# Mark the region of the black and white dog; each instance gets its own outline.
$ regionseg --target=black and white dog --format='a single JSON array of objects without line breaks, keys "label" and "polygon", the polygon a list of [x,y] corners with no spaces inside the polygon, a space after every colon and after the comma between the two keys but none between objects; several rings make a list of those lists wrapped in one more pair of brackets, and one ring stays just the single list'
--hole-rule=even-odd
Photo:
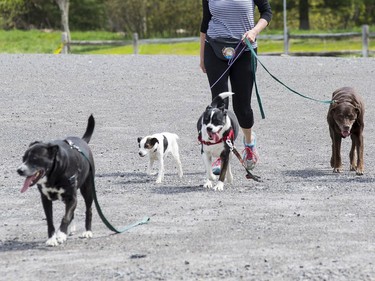
[{"label": "black and white dog", "polygon": [[[86,238],[92,238],[92,233],[91,228],[94,177],[95,171],[93,156],[88,144],[94,131],[95,121],[92,115],[88,119],[86,131],[82,138],[76,137],[69,137],[64,140],[55,140],[47,143],[39,142],[32,142],[23,157],[23,162],[17,170],[19,175],[26,177],[21,193],[25,192],[30,187],[36,184],[41,194],[42,204],[46,215],[48,230],[48,239],[45,245],[52,246],[56,246],[66,241],[68,233],[68,227],[74,219],[74,212],[77,205],[77,191],[79,188],[85,200],[86,208],[86,218],[85,225],[86,231],[82,233],[81,237]],[[52,201],[60,199],[65,203],[65,214],[61,222],[59,230],[56,233],[53,222],[53,214]]]},{"label": "black and white dog", "polygon": [[147,171],[148,174],[151,175],[151,170],[156,159],[159,163],[159,170],[157,178],[155,183],[161,183],[164,177],[164,157],[170,152],[176,161],[178,168],[178,174],[181,179],[183,175],[182,167],[179,154],[179,149],[177,141],[180,138],[175,134],[167,132],[163,133],[155,134],[144,137],[138,137],[139,151],[139,155],[142,157],[149,155],[149,161]]},{"label": "black and white dog", "polygon": [[[228,183],[233,182],[233,176],[231,170],[229,161],[231,154],[231,149],[230,144],[233,144],[238,135],[239,127],[237,119],[233,112],[225,109],[223,101],[224,99],[234,94],[231,92],[225,92],[218,95],[206,109],[204,113],[200,117],[197,123],[198,135],[198,139],[201,144],[201,152],[207,175],[207,178],[204,184],[204,188],[212,188],[215,190],[223,190],[225,177],[227,176]],[[213,174],[211,165],[212,161],[212,157],[221,157],[221,168],[218,183],[213,187],[212,181],[216,180],[216,176]]]}]

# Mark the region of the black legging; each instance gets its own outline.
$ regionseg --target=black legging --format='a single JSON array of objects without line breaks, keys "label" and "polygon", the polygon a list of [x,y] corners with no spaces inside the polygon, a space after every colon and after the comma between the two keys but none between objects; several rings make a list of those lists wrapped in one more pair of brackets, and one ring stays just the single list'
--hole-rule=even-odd
[{"label": "black legging", "polygon": [[[211,90],[212,96],[212,100],[221,93],[229,90],[228,82],[228,78],[230,79],[231,89],[234,94],[232,97],[233,105],[233,109],[239,122],[240,127],[248,129],[253,127],[254,121],[254,115],[251,106],[251,100],[253,84],[253,71],[251,65],[251,51],[245,51],[235,62],[221,79],[216,84]],[[204,62],[210,86],[213,85],[225,71],[228,67],[228,62],[218,58],[215,54],[212,48],[208,42],[206,41],[204,51]],[[226,99],[225,104],[226,108],[228,108],[228,99]]]}]

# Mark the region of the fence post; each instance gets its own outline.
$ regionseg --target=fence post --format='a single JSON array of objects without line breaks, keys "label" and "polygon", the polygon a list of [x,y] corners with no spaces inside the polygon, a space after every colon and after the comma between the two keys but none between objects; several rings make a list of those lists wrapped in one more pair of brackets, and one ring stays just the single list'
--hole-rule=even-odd
[{"label": "fence post", "polygon": [[138,33],[133,33],[133,52],[136,56],[138,53]]},{"label": "fence post", "polygon": [[364,57],[368,57],[369,55],[369,26],[367,25],[363,25],[362,28],[362,56]]},{"label": "fence post", "polygon": [[69,48],[68,43],[69,45],[68,34],[66,32],[62,32],[62,45],[63,45],[62,47],[61,54],[68,54],[68,50]]},{"label": "fence post", "polygon": [[288,29],[287,29],[284,35],[284,54],[287,55],[289,54],[290,37],[289,31]]}]

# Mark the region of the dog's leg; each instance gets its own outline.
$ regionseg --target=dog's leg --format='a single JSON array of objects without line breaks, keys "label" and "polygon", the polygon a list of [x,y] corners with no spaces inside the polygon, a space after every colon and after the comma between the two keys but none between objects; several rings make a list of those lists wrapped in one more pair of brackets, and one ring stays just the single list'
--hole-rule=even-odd
[{"label": "dog's leg", "polygon": [[157,176],[156,183],[161,183],[164,178],[164,161],[163,156],[160,156],[159,159],[159,171]]},{"label": "dog's leg", "polygon": [[178,174],[181,179],[183,175],[182,166],[179,155],[178,147],[176,147],[175,150],[172,150],[172,155],[174,158],[177,164],[178,168]]},{"label": "dog's leg", "polygon": [[216,180],[216,176],[213,174],[211,165],[212,159],[211,155],[210,155],[207,153],[202,153],[202,157],[206,171],[206,178],[207,176],[206,182],[204,185],[205,188],[212,188],[212,181],[214,181]]},{"label": "dog's leg", "polygon": [[52,201],[49,200],[45,195],[41,193],[41,198],[44,211],[46,216],[48,231],[48,240],[46,241],[46,245],[49,246],[57,246],[58,244],[57,240],[56,239],[55,230],[53,222],[53,214]]},{"label": "dog's leg", "polygon": [[358,140],[358,136],[354,134],[352,134],[351,137],[351,142],[352,140],[350,152],[349,154],[350,164],[350,171],[356,171],[357,167],[357,159],[360,159],[358,158],[357,157],[357,152]]},{"label": "dog's leg", "polygon": [[342,168],[341,153],[341,144],[342,138],[341,140],[341,135],[333,133],[331,134],[332,142],[332,148],[331,167],[333,168],[333,172],[336,173],[340,173]]},{"label": "dog's leg", "polygon": [[61,222],[60,227],[56,234],[56,239],[59,244],[61,244],[65,242],[67,238],[68,228],[69,224],[70,224],[74,217],[74,211],[77,205],[77,200],[76,191],[75,194],[70,198],[65,198],[65,214]]},{"label": "dog's leg", "polygon": [[220,156],[221,160],[221,169],[218,182],[215,186],[214,189],[217,190],[223,190],[225,178],[228,170],[229,160],[229,153],[230,153],[229,149],[226,148],[221,154]]},{"label": "dog's leg", "polygon": [[361,131],[359,138],[359,142],[357,146],[357,167],[356,174],[359,175],[363,175],[364,173],[364,142],[362,133]]},{"label": "dog's leg", "polygon": [[352,145],[349,156],[350,156],[350,164],[351,162],[350,169],[352,171],[356,171],[357,176],[358,175],[363,175],[364,171],[363,158],[363,150],[364,145],[363,144],[363,138],[362,134],[357,135],[352,133],[351,137],[352,141]]},{"label": "dog's leg", "polygon": [[69,236],[73,236],[74,235],[76,231],[76,226],[75,221],[73,218],[69,226],[68,230],[68,234]]},{"label": "dog's leg", "polygon": [[81,193],[85,201],[86,209],[85,229],[86,231],[81,234],[79,238],[91,238],[93,237],[92,228],[92,215],[93,191],[93,187],[94,183],[92,179],[94,177],[90,174],[88,179],[86,183],[81,187]]},{"label": "dog's leg", "polygon": [[210,157],[212,156],[207,153],[202,153],[202,158],[205,166],[206,172],[206,176],[207,178],[203,186],[205,188],[212,188],[212,181],[216,180],[216,176],[213,174],[211,164],[212,158]]},{"label": "dog's leg", "polygon": [[154,162],[154,158],[150,156],[148,165],[147,170],[147,174],[150,175],[152,174],[152,169]]}]

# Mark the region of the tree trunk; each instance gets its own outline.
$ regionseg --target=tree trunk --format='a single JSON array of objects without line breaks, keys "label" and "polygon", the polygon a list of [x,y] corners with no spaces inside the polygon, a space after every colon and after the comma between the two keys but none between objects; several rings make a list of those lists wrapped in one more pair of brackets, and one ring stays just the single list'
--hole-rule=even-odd
[{"label": "tree trunk", "polygon": [[[71,40],[71,38],[69,26],[69,0],[55,0],[59,7],[61,12],[61,22],[63,29],[63,31],[67,33],[68,41],[69,43]],[[70,51],[70,47],[68,44],[68,51]]]},{"label": "tree trunk", "polygon": [[308,30],[310,29],[309,20],[309,5],[308,0],[299,0],[299,29],[302,30]]}]

